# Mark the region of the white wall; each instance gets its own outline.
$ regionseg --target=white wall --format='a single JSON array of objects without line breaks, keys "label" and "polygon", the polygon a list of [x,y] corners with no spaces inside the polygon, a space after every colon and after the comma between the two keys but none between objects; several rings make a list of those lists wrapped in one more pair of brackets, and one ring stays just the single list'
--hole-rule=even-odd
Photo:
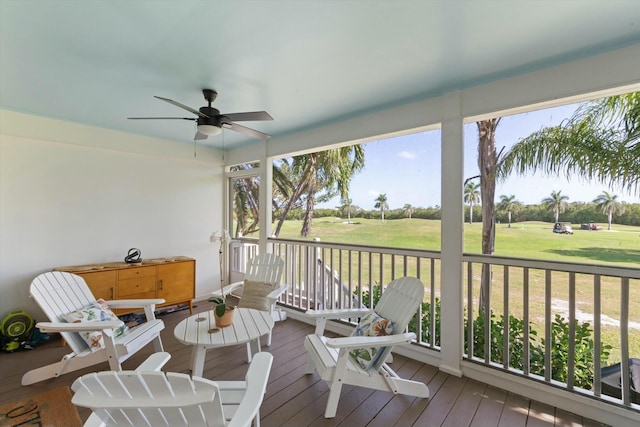
[{"label": "white wall", "polygon": [[195,159],[193,145],[159,140],[0,110],[0,293],[0,317],[13,308],[23,307],[39,318],[41,314],[28,297],[28,287],[33,277],[54,267],[122,260],[130,247],[140,248],[143,258],[183,255],[196,258],[196,296],[204,296],[220,284],[217,259],[219,250],[208,238],[213,231],[222,229],[223,173],[219,152],[199,146]]}]

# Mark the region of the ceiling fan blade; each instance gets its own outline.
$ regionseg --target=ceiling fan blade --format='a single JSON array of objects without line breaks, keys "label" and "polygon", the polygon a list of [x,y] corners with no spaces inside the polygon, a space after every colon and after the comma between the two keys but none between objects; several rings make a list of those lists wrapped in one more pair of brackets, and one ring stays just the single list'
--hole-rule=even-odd
[{"label": "ceiling fan blade", "polygon": [[225,127],[240,133],[256,138],[264,140],[267,140],[271,137],[268,134],[254,130],[244,126],[239,125],[235,123],[225,123]]},{"label": "ceiling fan blade", "polygon": [[210,117],[203,113],[199,111],[180,103],[176,101],[170,99],[157,96],[153,96],[156,98],[172,104],[186,110],[191,112],[201,117],[208,118]]},{"label": "ceiling fan blade", "polygon": [[226,117],[231,121],[261,121],[274,120],[266,111],[257,111],[255,112],[246,112],[238,113],[222,114]]},{"label": "ceiling fan blade", "polygon": [[208,138],[208,136],[207,135],[200,132],[197,132],[195,136],[194,135],[194,140],[204,140]]},{"label": "ceiling fan blade", "polygon": [[198,119],[194,118],[171,117],[129,117],[126,119],[139,120],[187,120],[194,121]]}]

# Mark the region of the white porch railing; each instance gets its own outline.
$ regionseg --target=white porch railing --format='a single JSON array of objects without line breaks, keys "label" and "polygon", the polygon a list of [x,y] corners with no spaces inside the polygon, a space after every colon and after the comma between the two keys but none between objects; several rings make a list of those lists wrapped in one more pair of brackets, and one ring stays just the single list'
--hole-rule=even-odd
[{"label": "white porch railing", "polygon": [[[584,264],[467,254],[463,258],[466,275],[464,286],[464,359],[493,371],[498,370],[594,399],[640,414],[639,384],[633,385],[629,367],[640,354],[629,354],[630,348],[640,349],[640,268],[597,266]],[[284,306],[302,311],[312,308],[336,308],[363,305],[373,307],[380,288],[395,278],[407,275],[420,278],[425,285],[425,300],[416,314],[420,322],[412,321],[409,329],[418,336],[415,344],[425,352],[440,351],[440,252],[432,251],[280,239],[269,239],[270,250],[281,255],[286,262],[282,281],[290,286],[279,302]],[[257,242],[249,238],[232,244],[231,270],[242,270],[247,258],[257,252]],[[605,364],[600,356],[607,345],[612,345],[619,368],[606,368],[620,377],[618,387],[608,385],[601,373]],[[479,299],[484,265],[491,284],[484,303],[488,310],[479,310]],[[563,347],[560,340],[567,340]]]}]

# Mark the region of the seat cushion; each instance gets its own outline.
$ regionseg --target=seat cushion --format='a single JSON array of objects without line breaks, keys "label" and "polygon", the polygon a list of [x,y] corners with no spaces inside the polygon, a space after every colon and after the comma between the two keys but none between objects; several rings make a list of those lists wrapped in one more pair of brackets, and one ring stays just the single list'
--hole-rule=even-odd
[{"label": "seat cushion", "polygon": [[[62,320],[71,323],[82,323],[100,321],[120,320],[113,312],[102,298],[80,310],[64,314],[60,316]],[[104,341],[101,330],[91,332],[79,332],[80,335],[92,351],[96,351],[104,346]],[[121,327],[114,329],[114,338],[122,335],[128,328],[124,323]]]},{"label": "seat cushion", "polygon": [[269,311],[271,303],[267,297],[272,292],[278,287],[274,284],[256,281],[253,281],[245,279],[242,295],[238,304],[238,307],[243,308],[250,308],[262,311]]},{"label": "seat cushion", "polygon": [[[371,310],[361,318],[359,323],[356,327],[351,336],[387,336],[394,333],[395,323],[377,314],[375,311]],[[376,355],[382,352],[383,348],[360,348],[351,350],[350,354],[359,364],[364,370],[368,369],[376,363],[377,359]]]}]

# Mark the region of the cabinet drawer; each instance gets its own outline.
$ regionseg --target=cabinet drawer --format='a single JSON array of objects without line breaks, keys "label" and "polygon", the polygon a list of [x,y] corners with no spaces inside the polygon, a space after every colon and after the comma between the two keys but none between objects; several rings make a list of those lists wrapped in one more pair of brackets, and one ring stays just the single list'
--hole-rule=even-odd
[{"label": "cabinet drawer", "polygon": [[118,275],[119,280],[123,280],[136,278],[143,277],[155,276],[156,268],[155,266],[148,266],[144,267],[130,267],[125,269],[119,270]]},{"label": "cabinet drawer", "polygon": [[144,277],[135,277],[130,279],[122,280],[122,279],[118,281],[118,299],[126,299],[133,295],[142,293],[151,292],[155,295],[156,280],[154,275],[150,276]]},{"label": "cabinet drawer", "polygon": [[96,299],[101,298],[107,300],[111,300],[116,298],[115,292],[117,284],[117,270],[110,270],[108,271],[100,271],[84,273],[75,273],[83,277]]}]

